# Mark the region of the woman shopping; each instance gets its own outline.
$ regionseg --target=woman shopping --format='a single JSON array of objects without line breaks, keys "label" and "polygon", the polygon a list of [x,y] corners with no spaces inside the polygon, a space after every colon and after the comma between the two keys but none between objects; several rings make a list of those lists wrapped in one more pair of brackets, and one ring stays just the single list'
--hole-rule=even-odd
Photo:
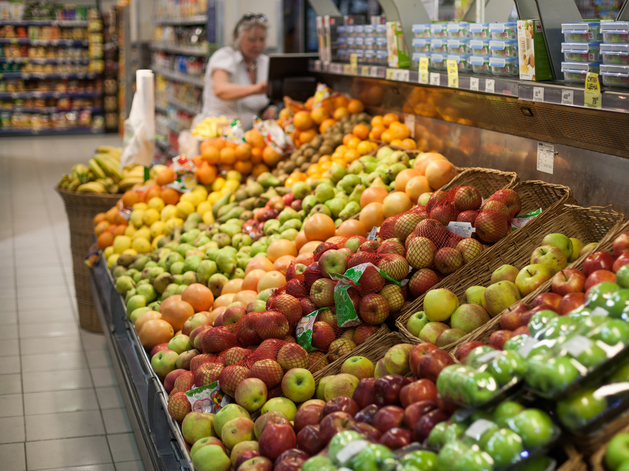
[{"label": "woman shopping", "polygon": [[236,24],[233,34],[233,45],[219,49],[211,56],[206,70],[202,113],[195,121],[211,116],[225,116],[230,120],[239,118],[244,128],[248,129],[252,128],[254,115],[267,119],[275,118],[276,110],[269,102],[266,92],[269,63],[269,57],[263,54],[265,48],[268,22],[267,18],[264,14],[246,13]]}]

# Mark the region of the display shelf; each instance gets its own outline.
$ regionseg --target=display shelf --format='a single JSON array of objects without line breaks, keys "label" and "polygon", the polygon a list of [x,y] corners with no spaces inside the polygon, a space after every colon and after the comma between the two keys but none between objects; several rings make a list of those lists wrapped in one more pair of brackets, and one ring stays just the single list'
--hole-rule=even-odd
[{"label": "display shelf", "polygon": [[5,137],[10,136],[44,135],[57,135],[90,134],[100,134],[104,133],[104,130],[97,130],[90,128],[80,128],[59,129],[8,129],[0,128],[0,135]]},{"label": "display shelf", "polygon": [[204,86],[204,79],[185,75],[177,72],[164,69],[151,65],[151,69],[156,73],[162,75],[168,79],[175,81],[187,83],[201,88]]},{"label": "display shelf", "polygon": [[34,73],[12,72],[0,73],[0,79],[23,79],[27,80],[34,79],[78,79],[82,80],[87,79],[94,79],[100,77],[100,74],[92,73],[76,73],[62,74],[54,73],[50,74],[44,73]]},{"label": "display shelf", "polygon": [[155,103],[155,109],[160,112],[165,113],[169,112],[168,111],[167,105],[166,105],[159,103]]},{"label": "display shelf", "polygon": [[47,64],[89,64],[90,60],[89,58],[39,58],[19,57],[17,58],[0,58],[0,63],[24,63]]},{"label": "display shelf", "polygon": [[150,49],[158,51],[163,51],[168,53],[188,55],[196,56],[205,57],[209,55],[209,49],[200,48],[196,47],[190,47],[171,45],[170,44],[157,42],[150,45]]},{"label": "display shelf", "polygon": [[[523,101],[528,101],[579,108],[584,108],[584,86],[568,85],[560,82],[556,83],[524,81],[495,76],[471,75],[460,74],[458,89],[474,92],[516,97]],[[382,66],[360,65],[353,69],[349,64],[332,63],[325,64],[318,60],[310,61],[309,70],[313,72],[329,73],[348,76],[375,78],[418,85],[419,83],[419,72],[401,69],[392,69]],[[614,89],[604,88],[601,93],[601,110],[614,112],[629,113],[629,93]],[[420,85],[448,88],[448,73],[430,71],[428,83]]]},{"label": "display shelf", "polygon": [[26,38],[0,38],[0,44],[27,44],[37,46],[57,46],[80,47],[89,47],[89,40],[61,40],[63,39],[55,40],[33,40]]},{"label": "display shelf", "polygon": [[177,134],[178,134],[183,130],[185,126],[175,122],[170,121],[167,126],[169,130]]},{"label": "display shelf", "polygon": [[0,26],[48,26],[71,27],[88,27],[88,20],[12,20],[10,21],[0,21]]},{"label": "display shelf", "polygon": [[164,25],[171,25],[175,26],[180,25],[201,25],[207,23],[207,15],[198,15],[190,17],[186,18],[171,18],[155,19],[154,22],[155,24]]},{"label": "display shelf", "polygon": [[28,98],[96,98],[102,96],[102,92],[60,92],[50,91],[46,92],[42,91],[23,91],[21,92],[0,92],[0,99],[13,98],[13,99]]},{"label": "display shelf", "polygon": [[174,106],[174,107],[187,113],[194,116],[199,113],[199,110],[195,107],[175,99],[171,97],[168,97],[168,104]]},{"label": "display shelf", "polygon": [[0,109],[0,113],[25,113],[29,114],[38,113],[46,113],[69,112],[74,112],[89,111],[92,113],[103,113],[103,107],[93,107],[71,108],[45,107],[43,108],[22,108],[4,109]]}]

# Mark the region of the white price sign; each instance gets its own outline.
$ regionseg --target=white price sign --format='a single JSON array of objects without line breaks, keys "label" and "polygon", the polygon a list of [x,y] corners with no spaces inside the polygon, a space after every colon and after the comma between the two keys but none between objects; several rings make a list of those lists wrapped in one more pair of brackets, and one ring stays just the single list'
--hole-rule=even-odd
[{"label": "white price sign", "polygon": [[404,123],[406,127],[410,130],[410,137],[413,138],[415,137],[415,115],[413,114],[408,114],[404,116]]},{"label": "white price sign", "polygon": [[553,144],[539,143],[538,142],[537,162],[537,170],[544,173],[553,174],[554,164],[554,158],[555,154]]},{"label": "white price sign", "polygon": [[485,92],[488,93],[495,93],[495,80],[493,79],[486,79],[485,82]]},{"label": "white price sign", "polygon": [[409,70],[399,69],[395,72],[394,78],[395,80],[408,82],[410,74]]},{"label": "white price sign", "polygon": [[562,93],[562,104],[572,106],[574,102],[573,97],[574,99],[574,94],[572,90],[563,90]]},{"label": "white price sign", "polygon": [[534,87],[533,90],[533,101],[542,102],[544,101],[544,88],[542,87]]},{"label": "white price sign", "polygon": [[439,73],[430,73],[430,83],[431,85],[440,86],[441,82],[441,77]]},{"label": "white price sign", "polygon": [[470,80],[470,90],[477,91],[479,91],[479,78],[471,77]]}]

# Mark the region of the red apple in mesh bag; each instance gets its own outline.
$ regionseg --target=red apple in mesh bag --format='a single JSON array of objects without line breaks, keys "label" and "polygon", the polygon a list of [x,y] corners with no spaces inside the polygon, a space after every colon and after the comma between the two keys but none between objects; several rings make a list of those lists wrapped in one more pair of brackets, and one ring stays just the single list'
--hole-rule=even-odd
[{"label": "red apple in mesh bag", "polygon": [[475,221],[476,233],[481,240],[487,243],[494,243],[502,239],[508,234],[510,229],[508,216],[495,211],[481,211]]},{"label": "red apple in mesh bag", "polygon": [[408,286],[410,293],[413,297],[417,297],[426,292],[440,281],[439,277],[431,268],[423,268],[414,272],[409,281]]},{"label": "red apple in mesh bag", "polygon": [[454,205],[459,212],[479,209],[482,203],[482,197],[480,192],[477,188],[470,186],[462,186],[457,189],[454,194],[453,201]]},{"label": "red apple in mesh bag", "polygon": [[457,222],[468,222],[474,226],[475,222],[476,219],[479,213],[479,211],[475,210],[467,210],[469,211],[464,211],[460,213],[457,217]]},{"label": "red apple in mesh bag", "polygon": [[510,210],[509,217],[512,218],[516,216],[520,213],[522,206],[520,198],[517,192],[511,189],[504,189],[496,191],[489,200],[496,201],[503,203]]}]

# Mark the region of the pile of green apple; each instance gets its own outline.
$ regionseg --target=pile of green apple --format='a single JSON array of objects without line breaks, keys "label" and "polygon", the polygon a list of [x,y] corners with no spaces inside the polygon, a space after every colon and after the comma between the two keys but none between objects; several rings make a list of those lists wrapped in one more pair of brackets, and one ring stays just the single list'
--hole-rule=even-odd
[{"label": "pile of green apple", "polygon": [[606,468],[611,471],[625,471],[629,470],[629,434],[625,433],[620,433],[615,436],[609,441],[605,454],[605,460],[604,460]]}]

